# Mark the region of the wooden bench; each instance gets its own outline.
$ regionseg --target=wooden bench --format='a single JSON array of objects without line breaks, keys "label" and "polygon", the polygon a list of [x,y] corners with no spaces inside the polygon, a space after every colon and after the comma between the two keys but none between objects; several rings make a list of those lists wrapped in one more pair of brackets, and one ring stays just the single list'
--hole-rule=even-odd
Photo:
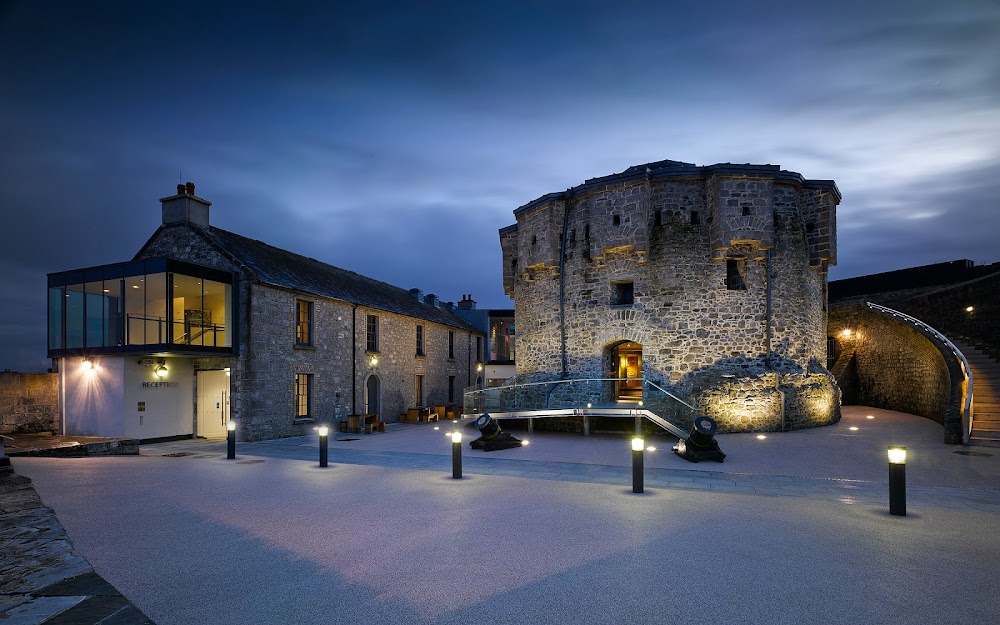
[{"label": "wooden bench", "polygon": [[379,420],[377,414],[360,414],[356,415],[349,415],[346,424],[346,432],[359,433],[363,431],[367,433],[371,433],[375,431],[381,432],[385,432],[385,423]]},{"label": "wooden bench", "polygon": [[406,418],[406,423],[425,423],[438,420],[438,415],[432,412],[429,407],[416,407],[407,409]]}]

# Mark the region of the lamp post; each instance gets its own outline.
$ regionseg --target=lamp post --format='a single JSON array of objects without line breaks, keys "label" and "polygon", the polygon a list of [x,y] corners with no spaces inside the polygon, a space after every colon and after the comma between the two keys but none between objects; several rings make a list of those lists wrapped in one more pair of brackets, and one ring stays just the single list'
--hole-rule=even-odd
[{"label": "lamp post", "polygon": [[236,455],[236,425],[235,421],[231,420],[227,422],[227,459],[235,459]]},{"label": "lamp post", "polygon": [[319,467],[328,467],[328,439],[329,429],[326,425],[318,427],[319,443]]},{"label": "lamp post", "polygon": [[452,443],[453,479],[462,479],[462,451],[461,447],[462,441],[462,433],[457,430],[450,433]]},{"label": "lamp post", "polygon": [[905,474],[906,448],[901,446],[888,446],[889,474],[889,510],[891,515],[906,516],[906,493]]},{"label": "lamp post", "polygon": [[632,438],[632,455],[633,493],[644,493],[644,472],[643,461],[644,439],[638,437]]}]

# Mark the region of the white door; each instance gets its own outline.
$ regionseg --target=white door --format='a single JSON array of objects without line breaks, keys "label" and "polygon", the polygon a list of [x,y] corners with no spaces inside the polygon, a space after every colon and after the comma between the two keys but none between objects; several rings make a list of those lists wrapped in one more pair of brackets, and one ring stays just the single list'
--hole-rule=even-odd
[{"label": "white door", "polygon": [[230,395],[229,378],[224,370],[216,371],[198,371],[197,376],[198,395],[197,410],[197,435],[206,438],[224,438],[227,433],[226,426],[230,413]]}]

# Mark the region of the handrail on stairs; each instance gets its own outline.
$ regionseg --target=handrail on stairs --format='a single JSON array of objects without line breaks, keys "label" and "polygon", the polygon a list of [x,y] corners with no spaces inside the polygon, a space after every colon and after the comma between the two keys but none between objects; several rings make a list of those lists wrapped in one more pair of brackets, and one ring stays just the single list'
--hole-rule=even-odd
[{"label": "handrail on stairs", "polygon": [[962,363],[964,376],[967,383],[967,390],[962,413],[962,434],[963,444],[969,444],[974,418],[972,407],[973,395],[973,375],[965,355],[944,335],[924,322],[906,314],[881,305],[870,302],[865,302],[868,307],[878,311],[907,321],[921,328],[936,337],[950,349]]}]

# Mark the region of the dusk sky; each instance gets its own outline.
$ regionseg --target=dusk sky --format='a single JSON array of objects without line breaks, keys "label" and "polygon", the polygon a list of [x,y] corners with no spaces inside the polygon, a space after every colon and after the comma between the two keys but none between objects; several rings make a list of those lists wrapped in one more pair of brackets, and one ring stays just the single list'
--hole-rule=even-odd
[{"label": "dusk sky", "polygon": [[775,164],[809,178],[835,179],[844,197],[838,211],[839,260],[829,277],[835,279],[961,258],[987,263],[1000,260],[1000,4],[999,0],[783,2],[421,2],[48,2],[0,0],[0,288],[0,369],[43,371],[50,366],[45,345],[45,273],[129,260],[161,223],[158,198],[174,193],[178,180],[195,182],[198,195],[212,202],[211,224],[409,289],[415,287],[451,302],[470,292],[482,307],[512,307],[502,288],[498,229],[514,223],[513,209],[536,198],[644,162],[669,159],[705,165],[721,162]]}]

